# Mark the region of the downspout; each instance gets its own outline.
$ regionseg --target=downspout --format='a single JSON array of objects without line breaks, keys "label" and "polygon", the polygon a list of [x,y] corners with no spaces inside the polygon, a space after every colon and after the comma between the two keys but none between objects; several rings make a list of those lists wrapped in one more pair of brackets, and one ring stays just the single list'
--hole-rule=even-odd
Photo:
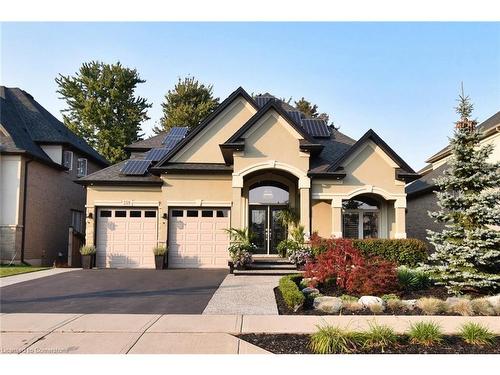
[{"label": "downspout", "polygon": [[23,226],[21,244],[21,263],[24,263],[25,244],[26,230],[26,225],[27,197],[27,193],[28,171],[28,164],[33,160],[31,159],[25,161],[24,181],[23,200],[23,215],[22,213],[23,221]]}]

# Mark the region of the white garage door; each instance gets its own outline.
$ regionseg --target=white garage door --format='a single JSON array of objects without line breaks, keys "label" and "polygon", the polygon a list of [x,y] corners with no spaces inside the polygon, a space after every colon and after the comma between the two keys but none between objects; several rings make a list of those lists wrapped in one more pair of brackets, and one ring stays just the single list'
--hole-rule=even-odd
[{"label": "white garage door", "polygon": [[230,226],[229,217],[229,209],[180,208],[170,210],[169,219],[169,267],[178,268],[222,268],[227,267],[229,239],[226,230]]},{"label": "white garage door", "polygon": [[154,255],[152,250],[157,244],[157,210],[153,208],[100,208],[97,213],[96,243],[97,257],[97,267],[126,268],[154,268]]}]

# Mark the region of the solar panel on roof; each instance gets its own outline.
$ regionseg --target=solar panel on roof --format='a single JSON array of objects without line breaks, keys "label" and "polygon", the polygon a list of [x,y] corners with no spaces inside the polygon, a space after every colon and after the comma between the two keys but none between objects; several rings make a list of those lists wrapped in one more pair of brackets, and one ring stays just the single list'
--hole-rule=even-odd
[{"label": "solar panel on roof", "polygon": [[[174,145],[181,140],[186,136],[188,132],[188,128],[186,127],[173,127],[165,137],[162,143],[166,145],[169,141],[171,145],[174,141]],[[170,146],[168,147],[172,147],[174,146]]]},{"label": "solar panel on roof", "polygon": [[302,119],[302,125],[306,132],[310,134],[311,136],[316,137],[330,137],[330,133],[328,127],[324,121],[320,119]]},{"label": "solar panel on roof", "polygon": [[300,111],[288,111],[288,114],[293,121],[298,125],[301,126],[301,124],[302,116]]},{"label": "solar panel on roof", "polygon": [[265,105],[271,100],[275,98],[273,98],[268,96],[256,96],[254,99],[258,106],[261,108]]},{"label": "solar panel on roof", "polygon": [[154,162],[160,160],[169,152],[171,148],[163,147],[159,148],[153,148],[149,151],[146,153],[145,158],[146,160],[150,160]]},{"label": "solar panel on roof", "polygon": [[121,170],[121,173],[128,175],[144,175],[148,168],[151,163],[151,160],[137,160],[129,159],[125,164]]},{"label": "solar panel on roof", "polygon": [[172,127],[168,135],[173,136],[185,137],[188,131],[188,128],[186,127]]}]

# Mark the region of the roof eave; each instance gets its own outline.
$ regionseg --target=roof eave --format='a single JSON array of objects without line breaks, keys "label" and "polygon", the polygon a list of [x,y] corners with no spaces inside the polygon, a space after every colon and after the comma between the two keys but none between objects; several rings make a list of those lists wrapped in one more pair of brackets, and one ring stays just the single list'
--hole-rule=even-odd
[{"label": "roof eave", "polygon": [[85,180],[75,179],[74,182],[81,185],[88,186],[107,186],[105,185],[114,186],[143,186],[147,185],[154,186],[162,186],[164,181],[127,181],[105,180]]}]

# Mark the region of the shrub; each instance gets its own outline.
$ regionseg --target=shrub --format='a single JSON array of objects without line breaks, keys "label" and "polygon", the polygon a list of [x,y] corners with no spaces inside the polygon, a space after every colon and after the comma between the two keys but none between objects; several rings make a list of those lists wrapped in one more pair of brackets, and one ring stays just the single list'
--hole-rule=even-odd
[{"label": "shrub", "polygon": [[276,248],[277,251],[280,256],[284,258],[288,255],[287,254],[288,249],[293,247],[294,245],[295,247],[295,243],[293,240],[289,239],[285,239],[278,243],[278,244]]},{"label": "shrub", "polygon": [[321,254],[327,251],[329,247],[328,244],[328,240],[323,238],[319,236],[317,232],[315,232],[310,236],[309,243],[312,253],[313,256],[316,257]]},{"label": "shrub", "polygon": [[427,346],[431,346],[438,343],[442,341],[442,334],[441,327],[437,324],[433,322],[418,322],[410,326],[409,335],[411,343],[416,344]]},{"label": "shrub", "polygon": [[445,302],[439,299],[431,297],[425,297],[418,299],[416,305],[427,315],[434,315],[446,311],[446,306]]},{"label": "shrub", "polygon": [[281,278],[279,282],[279,289],[287,306],[295,311],[296,311],[303,305],[305,301],[305,297],[303,293],[299,289],[298,285],[297,285],[301,278],[301,275],[288,275]]},{"label": "shrub", "polygon": [[383,352],[386,347],[396,344],[398,340],[398,336],[394,330],[388,326],[384,325],[380,325],[375,323],[369,323],[369,330],[362,334],[363,342],[363,346],[373,348],[380,348]]},{"label": "shrub", "polygon": [[495,335],[487,328],[471,321],[462,325],[460,330],[459,335],[465,342],[471,345],[479,346],[492,345],[495,340]]},{"label": "shrub", "polygon": [[356,312],[364,309],[363,305],[356,301],[345,301],[347,302],[343,302],[343,310],[351,311],[352,312]]},{"label": "shrub", "polygon": [[344,302],[357,302],[359,298],[357,298],[357,297],[345,294],[342,294],[339,298]]},{"label": "shrub", "polygon": [[384,312],[384,307],[382,305],[376,304],[372,304],[368,306],[368,307],[371,312],[376,315],[380,314]]},{"label": "shrub", "polygon": [[399,265],[406,265],[412,267],[416,267],[419,263],[427,261],[428,251],[425,243],[417,239],[363,239],[361,240],[354,240],[354,246],[361,251],[363,255],[368,257],[377,256],[389,261],[394,262]]},{"label": "shrub", "polygon": [[333,279],[338,287],[346,290],[350,293],[359,294],[381,294],[390,292],[396,289],[397,285],[397,277],[394,263],[386,261],[376,257],[368,259],[363,258],[360,251],[354,248],[351,240],[345,239],[330,239],[322,242],[329,248],[317,256],[315,262],[307,262],[305,269],[305,277],[315,278],[318,282],[322,283]]},{"label": "shrub", "polygon": [[361,341],[361,335],[358,333],[331,326],[324,326],[322,327],[318,327],[318,331],[311,336],[310,347],[313,352],[317,354],[346,354],[356,350]]},{"label": "shrub", "polygon": [[399,285],[401,289],[409,291],[416,290],[426,289],[431,285],[431,281],[429,275],[423,271],[414,269],[407,268],[406,266],[400,266],[397,271]]},{"label": "shrub", "polygon": [[345,289],[349,292],[364,295],[378,295],[394,291],[398,286],[396,271],[396,267],[394,263],[378,259],[379,258],[373,258],[366,261],[364,265],[358,266],[353,268],[345,285]]},{"label": "shrub", "polygon": [[404,306],[401,300],[399,299],[390,299],[385,303],[387,303],[387,307],[392,311],[394,311],[398,310]]},{"label": "shrub", "polygon": [[80,254],[85,256],[86,255],[91,255],[96,254],[96,250],[95,246],[91,245],[84,245],[86,246],[82,246],[79,251],[80,251]]},{"label": "shrub", "polygon": [[477,298],[479,299],[475,299],[471,300],[471,305],[472,309],[476,315],[485,315],[483,316],[495,315],[495,311],[491,304],[490,303],[486,298]]},{"label": "shrub", "polygon": [[155,256],[159,256],[164,255],[167,253],[167,247],[162,245],[158,246],[156,246],[153,248],[153,252]]},{"label": "shrub", "polygon": [[385,301],[386,302],[390,301],[388,300],[392,300],[396,299],[399,300],[399,298],[396,294],[390,293],[392,294],[385,294],[381,296],[381,299]]},{"label": "shrub", "polygon": [[474,311],[472,307],[471,302],[470,300],[464,298],[452,304],[448,304],[447,309],[448,311],[464,316],[469,316],[474,315]]}]

